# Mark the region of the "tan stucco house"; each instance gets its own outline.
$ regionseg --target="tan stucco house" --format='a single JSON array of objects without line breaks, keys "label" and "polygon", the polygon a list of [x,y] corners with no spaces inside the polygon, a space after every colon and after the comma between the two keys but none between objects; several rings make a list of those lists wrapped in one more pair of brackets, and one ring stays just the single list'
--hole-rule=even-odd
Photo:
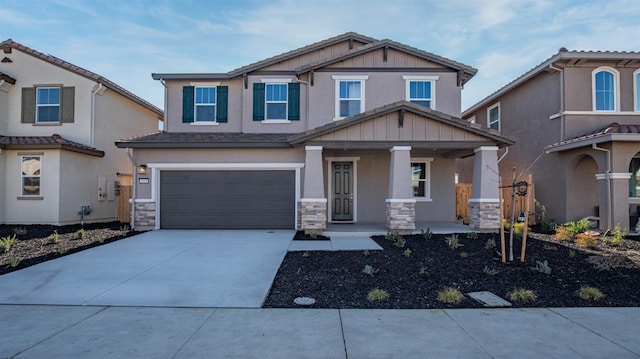
[{"label": "tan stucco house", "polygon": [[0,224],[53,224],[58,225],[85,222],[114,221],[117,217],[118,185],[131,185],[131,162],[125,150],[114,147],[115,140],[126,136],[156,132],[163,115],[162,110],[101,76],[53,56],[41,53],[9,39],[0,43]]},{"label": "tan stucco house", "polygon": [[471,224],[478,228],[498,228],[497,150],[514,142],[495,131],[460,119],[461,89],[476,72],[475,68],[389,40],[378,40],[355,33],[346,33],[224,73],[188,73],[152,74],[165,88],[165,124],[163,132],[117,141],[117,147],[131,149],[135,167],[134,227],[142,229],[175,228],[287,228],[321,232],[330,223],[383,223],[391,230],[414,230],[419,222],[455,222],[455,158],[474,155],[478,169],[471,206],[476,210]]},{"label": "tan stucco house", "polygon": [[[548,217],[559,223],[598,216],[600,229],[613,229],[616,225],[633,230],[637,221],[640,195],[640,52],[599,52],[569,51],[563,48],[559,52],[497,91],[466,110],[462,115],[464,119],[488,126],[516,138],[516,144],[500,152],[499,167],[507,182],[511,181],[512,167],[525,180],[530,173],[535,184],[536,199],[547,208]],[[471,182],[470,160],[460,168],[460,181]]]}]

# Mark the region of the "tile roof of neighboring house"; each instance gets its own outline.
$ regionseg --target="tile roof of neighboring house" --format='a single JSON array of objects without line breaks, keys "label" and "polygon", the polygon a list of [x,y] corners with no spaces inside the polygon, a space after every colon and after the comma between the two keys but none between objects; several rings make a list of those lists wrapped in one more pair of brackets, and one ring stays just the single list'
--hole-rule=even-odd
[{"label": "tile roof of neighboring house", "polygon": [[465,74],[461,80],[463,83],[475,75],[477,70],[474,68],[452,60],[406,45],[388,39],[382,40],[378,40],[353,32],[349,32],[344,34],[324,40],[248,65],[238,68],[227,73],[179,73],[167,74],[153,73],[152,76],[155,80],[168,79],[192,80],[199,79],[217,79],[221,80],[234,78],[278,63],[302,55],[348,40],[357,41],[366,45],[358,46],[345,53],[338,54],[329,58],[322,59],[313,64],[302,67],[296,70],[298,74],[313,70],[381,48],[392,48],[454,69]]},{"label": "tile roof of neighboring house", "polygon": [[15,84],[16,81],[17,80],[12,77],[8,75],[1,72],[0,73],[0,79],[1,81],[5,81],[11,84]]},{"label": "tile roof of neighboring house", "polygon": [[233,133],[176,133],[160,132],[157,133],[125,139],[116,142],[116,146],[120,148],[226,148],[273,147],[292,147],[286,139],[292,134],[255,134]]},{"label": "tile roof of neighboring house", "polygon": [[0,135],[0,148],[17,150],[22,149],[61,149],[84,154],[100,157],[104,157],[105,153],[95,148],[76,142],[68,140],[57,134],[54,134],[50,136],[4,136]]},{"label": "tile roof of neighboring house", "polygon": [[623,135],[621,136],[634,135],[632,140],[637,141],[640,130],[640,125],[634,124],[620,124],[614,121],[605,127],[589,133],[549,145],[544,148],[551,152],[567,149],[585,146],[594,143],[606,142],[613,140],[619,140],[625,138],[615,135]]},{"label": "tile roof of neighboring house", "polygon": [[462,114],[463,119],[480,108],[493,102],[499,97],[535,76],[541,72],[547,70],[552,65],[559,60],[573,60],[577,61],[584,60],[604,60],[625,61],[623,65],[627,65],[632,62],[640,62],[640,52],[622,51],[569,51],[562,47],[558,52],[517,78],[503,86],[467,109]]},{"label": "tile roof of neighboring house", "polygon": [[117,93],[161,116],[163,115],[163,110],[157,107],[149,102],[100,75],[78,66],[74,65],[56,57],[51,55],[45,54],[30,48],[12,40],[11,38],[0,43],[0,49],[4,49],[11,48],[19,50],[30,55],[74,73],[87,78],[103,85]]}]

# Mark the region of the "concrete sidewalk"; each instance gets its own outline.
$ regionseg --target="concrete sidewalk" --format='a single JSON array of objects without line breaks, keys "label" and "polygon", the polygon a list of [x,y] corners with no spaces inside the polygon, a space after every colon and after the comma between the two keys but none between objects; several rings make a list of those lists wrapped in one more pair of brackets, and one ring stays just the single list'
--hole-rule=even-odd
[{"label": "concrete sidewalk", "polygon": [[480,309],[440,310],[384,310],[177,308],[70,306],[1,305],[0,313],[0,357],[33,358],[350,358],[640,358],[639,326],[640,308]]}]

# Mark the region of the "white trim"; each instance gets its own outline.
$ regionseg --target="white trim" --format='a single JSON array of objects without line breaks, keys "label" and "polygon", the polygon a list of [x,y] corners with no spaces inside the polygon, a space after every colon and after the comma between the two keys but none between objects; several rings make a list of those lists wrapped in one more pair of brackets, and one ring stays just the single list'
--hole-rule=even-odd
[{"label": "white trim", "polygon": [[312,202],[327,203],[327,198],[304,198],[300,199],[300,202],[304,202],[307,203]]},{"label": "white trim", "polygon": [[292,79],[278,79],[264,78],[266,79],[261,79],[261,82],[264,83],[291,83],[292,81]]},{"label": "white trim", "polygon": [[480,151],[498,151],[499,149],[499,147],[495,146],[482,146],[475,149],[474,148],[474,153],[476,153]]},{"label": "white trim", "polygon": [[401,77],[405,80],[414,81],[418,80],[418,81],[422,80],[427,81],[438,81],[440,76],[436,75],[430,75],[432,76],[426,75],[404,75]]},{"label": "white trim", "polygon": [[133,202],[136,203],[153,203],[156,201],[152,199],[133,199]]},{"label": "white trim", "polygon": [[367,80],[369,79],[369,75],[332,75],[332,79],[337,80]]},{"label": "white trim", "polygon": [[467,119],[468,122],[475,124],[476,122],[476,116],[474,115]]},{"label": "white trim", "polygon": [[496,130],[500,131],[501,129],[501,110],[500,101],[497,102],[487,108],[487,127],[492,130],[491,126],[491,122],[490,113],[492,109],[497,108],[498,108],[498,119],[497,121],[498,125],[498,129]]},{"label": "white trim", "polygon": [[192,126],[217,126],[221,124],[215,121],[195,121],[195,119],[193,123],[192,121],[190,124]]},{"label": "white trim", "polygon": [[369,76],[367,75],[355,76],[357,75],[333,75],[332,77],[335,81],[335,87],[334,98],[335,104],[334,121],[346,118],[340,116],[340,81],[359,81],[361,86],[360,105],[360,113],[365,112],[365,80],[368,80]]},{"label": "white trim", "polygon": [[640,112],[640,103],[639,99],[640,93],[640,81],[638,81],[638,77],[640,77],[640,69],[637,69],[633,74],[633,85],[634,107],[634,112]]},{"label": "white trim", "polygon": [[399,151],[409,151],[411,150],[411,146],[393,146],[390,150],[390,152]]},{"label": "white trim", "polygon": [[555,119],[567,115],[584,115],[605,116],[637,116],[639,113],[632,111],[622,111],[618,112],[610,111],[563,111],[563,112],[550,116],[549,119]]},{"label": "white trim", "polygon": [[203,81],[201,82],[197,81],[193,81],[189,83],[191,84],[189,85],[196,87],[216,87],[221,85],[221,82],[211,82]]},{"label": "white trim", "polygon": [[323,150],[323,146],[305,146],[305,151],[321,151]]},{"label": "white trim", "polygon": [[[620,75],[619,71],[614,68],[607,66],[600,66],[592,71],[591,77],[592,101],[592,110],[599,113],[606,112],[606,113],[615,112],[619,111],[620,107]],[[614,78],[614,106],[613,110],[596,110],[596,92],[595,85],[596,87],[595,75],[603,71],[608,72],[612,74]]]},{"label": "white trim", "polygon": [[[629,179],[633,176],[632,175],[631,173],[609,173],[608,179]],[[600,173],[595,175],[597,180],[603,180],[607,179],[607,173]]]},{"label": "white trim", "polygon": [[[361,157],[324,157],[327,162],[327,189],[328,197],[332,196],[333,190],[333,185],[332,180],[333,176],[332,171],[332,166],[333,162],[349,162],[353,163],[353,180],[352,178],[353,206],[352,210],[353,212],[353,221],[335,221],[341,223],[357,223],[357,198],[358,200],[357,191],[357,163]],[[327,202],[327,214],[328,222],[333,222],[332,213],[332,204],[333,200]]]},{"label": "white trim", "polygon": [[388,203],[415,203],[417,202],[415,198],[407,199],[399,199],[393,198],[391,199],[385,199],[385,202]]},{"label": "white trim", "polygon": [[288,124],[292,122],[289,120],[264,120],[260,122],[264,124]]},{"label": "white trim", "polygon": [[[194,86],[193,99],[193,107],[194,105],[193,112],[194,110],[193,117],[193,122],[190,124],[201,123],[207,125],[211,125],[217,123],[217,119],[218,97],[217,86],[209,86],[200,85]],[[215,103],[202,103],[198,104],[197,93],[198,89],[213,89],[215,93]],[[214,109],[213,114],[213,120],[198,120],[197,116],[198,112],[198,106],[202,106],[204,107],[209,106],[213,106]]]},{"label": "white trim", "polygon": [[[426,171],[425,178],[424,183],[425,181],[425,196],[421,197],[414,197],[415,200],[419,202],[432,202],[431,191],[432,184],[431,167],[431,162],[433,162],[434,158],[411,158],[410,163],[425,163],[425,173]],[[414,177],[411,177],[412,182]],[[413,176],[413,174],[410,175]]]},{"label": "white trim", "polygon": [[[410,82],[430,82],[430,98],[424,100],[430,101],[430,105],[429,108],[436,109],[436,82],[439,78],[439,76],[426,76],[406,75],[401,76],[405,81],[405,100],[411,103],[410,92]],[[419,99],[413,99],[416,100],[421,100]]]},{"label": "white trim", "polygon": [[473,198],[468,200],[469,203],[500,203],[500,199],[498,198]]}]

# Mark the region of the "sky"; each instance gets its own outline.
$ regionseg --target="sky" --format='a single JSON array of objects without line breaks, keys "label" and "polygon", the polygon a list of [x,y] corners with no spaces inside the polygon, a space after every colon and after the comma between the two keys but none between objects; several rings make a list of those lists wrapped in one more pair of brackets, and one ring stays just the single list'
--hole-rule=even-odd
[{"label": "sky", "polygon": [[152,0],[0,0],[0,41],[11,39],[38,51],[52,55],[101,75],[163,108],[163,86],[151,78],[151,73],[222,73],[284,52],[351,31],[378,39],[389,39],[460,62],[478,69],[477,75],[468,82],[463,90],[461,109],[466,109],[553,55],[562,47],[572,50],[599,51],[640,51],[640,0],[324,0],[320,1],[294,0],[259,1],[255,0]]}]

